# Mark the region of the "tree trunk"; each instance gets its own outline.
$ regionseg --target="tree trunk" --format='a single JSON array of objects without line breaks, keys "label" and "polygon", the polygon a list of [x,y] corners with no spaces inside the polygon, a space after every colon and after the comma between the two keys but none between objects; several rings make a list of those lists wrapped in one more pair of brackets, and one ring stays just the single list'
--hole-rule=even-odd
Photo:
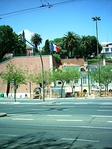
[{"label": "tree trunk", "polygon": [[61,92],[61,99],[63,94],[63,89],[64,83],[62,81]]},{"label": "tree trunk", "polygon": [[7,84],[7,88],[6,92],[7,98],[10,91],[10,81],[8,81]]}]

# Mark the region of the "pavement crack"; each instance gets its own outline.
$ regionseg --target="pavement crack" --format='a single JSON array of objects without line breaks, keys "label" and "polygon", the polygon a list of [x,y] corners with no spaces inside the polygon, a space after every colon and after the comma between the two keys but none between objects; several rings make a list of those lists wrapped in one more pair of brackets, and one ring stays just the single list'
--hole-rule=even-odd
[{"label": "pavement crack", "polygon": [[[71,149],[73,145],[79,138],[84,131],[86,131],[86,128],[84,128],[77,136],[72,142],[69,148]],[[90,119],[87,126],[89,126],[91,123],[96,117],[94,117]]]}]

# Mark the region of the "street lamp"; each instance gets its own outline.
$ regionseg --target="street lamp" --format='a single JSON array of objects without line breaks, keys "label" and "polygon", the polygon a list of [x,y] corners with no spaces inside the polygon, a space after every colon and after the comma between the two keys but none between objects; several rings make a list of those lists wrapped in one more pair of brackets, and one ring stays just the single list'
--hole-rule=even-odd
[{"label": "street lamp", "polygon": [[[40,61],[41,59],[42,72],[42,88],[43,90],[42,95],[43,101],[45,101],[45,97],[44,84],[44,68],[42,56],[40,51],[39,50]],[[35,48],[37,48],[35,46],[27,40],[25,39],[25,35],[24,30],[23,32],[20,36],[22,41],[24,42],[28,42],[29,44]],[[38,49],[36,49],[36,50],[37,50]]]},{"label": "street lamp", "polygon": [[97,54],[99,65],[99,71],[98,75],[99,83],[99,92],[101,96],[100,82],[100,59],[98,55],[99,55],[98,41],[98,26],[97,21],[100,21],[102,19],[99,17],[92,17],[93,21],[96,21],[96,31],[97,45]]},{"label": "street lamp", "polygon": [[96,31],[97,43],[97,57],[99,53],[98,44],[98,28],[97,21],[100,21],[101,20],[100,17],[92,17],[93,21],[96,21]]}]

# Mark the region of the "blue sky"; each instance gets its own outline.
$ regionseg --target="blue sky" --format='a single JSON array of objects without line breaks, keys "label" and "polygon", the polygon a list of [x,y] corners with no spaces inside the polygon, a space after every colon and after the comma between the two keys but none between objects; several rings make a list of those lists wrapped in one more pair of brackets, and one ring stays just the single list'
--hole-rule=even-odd
[{"label": "blue sky", "polygon": [[63,3],[58,5],[53,5],[52,9],[47,7],[42,8],[38,8],[34,10],[27,12],[19,14],[7,15],[1,15],[2,14],[4,14],[17,11],[41,6],[42,2],[44,4],[50,3],[48,4],[54,4],[62,2],[66,2],[68,0],[0,0],[0,16],[0,25],[7,25],[11,26],[16,33],[18,33],[24,30],[26,30],[26,35],[28,40],[30,40],[30,34],[32,33],[36,33],[40,34],[42,39],[43,39],[43,44],[46,39],[53,40],[53,39],[63,37],[69,31],[71,31],[81,36],[86,35],[95,35],[96,37],[96,28],[95,23],[91,18],[96,16],[100,16],[101,20],[102,21],[98,21],[99,41],[100,42],[111,42],[112,40],[112,0],[75,0],[67,3]]}]

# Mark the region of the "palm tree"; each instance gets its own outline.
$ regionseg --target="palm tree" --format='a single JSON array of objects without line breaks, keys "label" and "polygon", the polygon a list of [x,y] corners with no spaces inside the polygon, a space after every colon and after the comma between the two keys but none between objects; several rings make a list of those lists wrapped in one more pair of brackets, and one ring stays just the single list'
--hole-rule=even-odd
[{"label": "palm tree", "polygon": [[90,55],[91,51],[91,47],[90,49],[91,45],[91,42],[89,36],[82,36],[81,43],[84,47],[83,50],[84,57],[85,59],[89,57],[90,57],[91,53]]},{"label": "palm tree", "polygon": [[63,39],[63,42],[64,46],[63,44],[64,48],[68,51],[67,52],[69,58],[69,55],[74,56],[73,49],[74,51],[74,47],[75,49],[78,45],[79,36],[75,34],[73,33],[75,32],[68,32]]},{"label": "palm tree", "polygon": [[41,42],[42,44],[42,39],[40,35],[35,33],[36,34],[33,34],[31,38],[31,42],[33,43],[35,47],[34,52],[34,56],[35,54],[35,52],[38,51],[38,44],[39,46]]}]

